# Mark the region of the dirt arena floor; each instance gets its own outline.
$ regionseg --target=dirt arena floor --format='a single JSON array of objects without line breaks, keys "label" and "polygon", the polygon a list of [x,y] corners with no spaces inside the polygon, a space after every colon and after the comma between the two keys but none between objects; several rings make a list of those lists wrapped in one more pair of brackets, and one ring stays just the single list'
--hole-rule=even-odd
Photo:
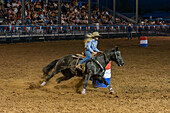
[{"label": "dirt arena floor", "polygon": [[98,48],[103,51],[118,45],[125,63],[124,67],[119,67],[112,61],[112,74],[111,83],[112,87],[115,91],[117,96],[109,94],[108,88],[92,88],[92,81],[89,82],[87,88],[87,95],[76,93],[76,85],[81,78],[80,77],[76,77],[58,84],[55,81],[57,77],[61,76],[61,73],[55,76],[43,87],[39,87],[35,86],[41,81],[42,72],[42,68],[53,60],[61,57],[67,54],[74,54],[84,52],[83,44],[83,40],[62,41],[50,42],[19,43],[17,44],[1,44],[0,47],[0,113],[53,113],[51,112],[60,113],[122,113],[170,113],[170,37],[148,37],[148,48],[140,47],[139,40],[135,39],[127,40],[127,38],[105,39],[100,39],[99,42]]}]

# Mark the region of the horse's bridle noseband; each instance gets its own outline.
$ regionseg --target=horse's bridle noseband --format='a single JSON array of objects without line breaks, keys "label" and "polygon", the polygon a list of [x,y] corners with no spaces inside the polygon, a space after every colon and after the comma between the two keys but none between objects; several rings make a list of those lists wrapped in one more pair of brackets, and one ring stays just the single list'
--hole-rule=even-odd
[{"label": "horse's bridle noseband", "polygon": [[120,53],[120,51],[115,51],[114,53],[117,60],[118,54],[117,56],[117,52]]}]

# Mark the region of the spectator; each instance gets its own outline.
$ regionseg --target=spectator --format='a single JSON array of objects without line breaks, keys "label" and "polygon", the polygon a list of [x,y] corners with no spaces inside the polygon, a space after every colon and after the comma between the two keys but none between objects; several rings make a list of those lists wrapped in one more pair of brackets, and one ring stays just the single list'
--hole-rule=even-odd
[{"label": "spectator", "polygon": [[128,41],[130,37],[130,40],[132,40],[132,27],[130,23],[128,26]]},{"label": "spectator", "polygon": [[[41,4],[38,0],[34,0],[30,2],[26,2],[26,17],[28,17],[26,21],[28,24],[38,22],[36,25],[40,24],[46,21],[46,19],[50,17],[51,21],[52,19],[53,24],[57,24],[58,16],[58,3],[56,2],[50,2],[47,4],[43,1]],[[88,24],[88,4],[85,4],[81,1],[83,0],[73,0],[73,2],[71,3],[62,3],[61,8],[62,20],[61,20],[63,25],[69,25],[67,24],[73,25],[77,25]],[[118,24],[125,25],[128,23],[124,21],[122,20],[124,19],[116,18],[116,22],[114,24],[114,17],[111,15],[110,14],[109,10],[105,10],[101,12],[99,10],[96,6],[93,11],[92,9],[91,15],[91,19],[92,23],[107,24],[111,25]],[[3,9],[0,5],[0,16],[6,17],[10,20],[13,21],[17,19],[21,19],[22,8],[21,1],[22,0],[12,0],[10,3],[8,0],[8,3],[5,1],[7,5],[7,9]],[[145,20],[143,21],[143,25],[151,25],[149,24],[158,25],[164,25],[164,23],[162,22],[157,22]],[[4,0],[0,0],[0,3],[3,4]],[[42,4],[43,2],[44,2],[44,4]],[[8,22],[11,23],[10,21]],[[167,25],[169,24],[168,22]]]},{"label": "spectator", "polygon": [[67,12],[67,10],[64,4],[65,3],[62,3],[61,8],[62,13],[65,15]]},{"label": "spectator", "polygon": [[79,0],[78,5],[79,8],[82,7],[82,3],[81,0]]},{"label": "spectator", "polygon": [[142,31],[143,29],[141,24],[138,29],[138,33],[139,31],[138,36],[138,40],[140,40],[140,38],[142,35]]},{"label": "spectator", "polygon": [[39,1],[34,3],[35,11],[38,11],[42,9],[42,7]]},{"label": "spectator", "polygon": [[10,8],[11,6],[10,2],[8,0],[7,4],[7,8]]}]

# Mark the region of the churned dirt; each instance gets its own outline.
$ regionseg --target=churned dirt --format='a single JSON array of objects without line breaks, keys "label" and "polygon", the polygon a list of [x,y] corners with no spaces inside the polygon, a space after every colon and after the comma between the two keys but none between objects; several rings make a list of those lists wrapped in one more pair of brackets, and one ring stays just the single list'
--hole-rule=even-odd
[{"label": "churned dirt", "polygon": [[116,45],[118,45],[125,63],[124,67],[119,67],[112,61],[112,72],[111,85],[117,96],[109,94],[108,88],[92,88],[92,83],[90,80],[87,87],[87,95],[76,93],[76,84],[80,81],[81,77],[75,77],[67,81],[62,82],[58,85],[55,81],[57,77],[61,76],[61,73],[55,76],[43,87],[39,86],[43,79],[41,79],[42,73],[42,68],[54,60],[68,54],[74,54],[84,52],[83,44],[83,40],[58,41],[52,42],[16,43],[18,44],[1,44],[0,47],[0,113],[53,113],[51,112],[60,113],[100,113],[139,113],[170,113],[170,37],[148,37],[148,47],[140,47],[139,39],[135,38],[131,40],[127,40],[127,38],[105,39],[100,39],[99,42],[98,48],[103,51],[112,48]]}]

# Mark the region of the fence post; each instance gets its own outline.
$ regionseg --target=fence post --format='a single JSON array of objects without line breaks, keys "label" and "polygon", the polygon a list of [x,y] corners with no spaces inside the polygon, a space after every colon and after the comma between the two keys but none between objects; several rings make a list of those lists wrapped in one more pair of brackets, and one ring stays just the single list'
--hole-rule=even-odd
[{"label": "fence post", "polygon": [[12,26],[9,27],[11,27],[10,31],[11,29],[11,43],[13,43],[12,32]]},{"label": "fence post", "polygon": [[72,41],[74,37],[73,36],[73,28],[75,27],[71,26],[72,30]]},{"label": "fence post", "polygon": [[59,35],[59,31],[60,27],[59,26],[57,27],[58,31],[58,40],[60,40]]},{"label": "fence post", "polygon": [[65,26],[63,26],[65,37],[66,40],[67,28],[66,26]]},{"label": "fence post", "polygon": [[30,41],[30,35],[31,27],[29,26],[30,27],[29,32],[29,43]]},{"label": "fence post", "polygon": [[107,25],[106,27],[108,31],[108,39],[109,37],[109,27]]},{"label": "fence post", "polygon": [[83,29],[84,31],[84,36],[86,33],[86,25]]},{"label": "fence post", "polygon": [[[53,25],[54,29],[54,37],[55,37],[56,27],[54,26]],[[54,39],[55,39],[56,38],[54,38]]]},{"label": "fence post", "polygon": [[73,33],[74,35],[73,40],[75,37],[76,31],[76,27],[74,25],[73,29]]},{"label": "fence post", "polygon": [[43,26],[43,38],[45,42],[45,36],[44,32],[45,26]]}]

